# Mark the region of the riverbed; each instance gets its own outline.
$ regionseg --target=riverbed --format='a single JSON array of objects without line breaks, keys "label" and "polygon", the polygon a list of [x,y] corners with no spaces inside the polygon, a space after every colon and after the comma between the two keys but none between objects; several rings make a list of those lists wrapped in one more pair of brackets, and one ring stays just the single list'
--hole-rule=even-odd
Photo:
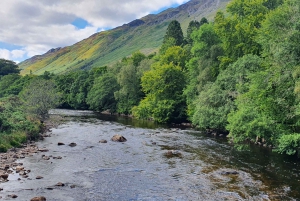
[{"label": "riverbed", "polygon": [[[273,153],[270,149],[253,146],[250,151],[238,151],[223,137],[212,137],[190,128],[186,128],[169,125],[159,125],[149,121],[139,121],[130,118],[99,114],[87,111],[53,110],[52,113],[62,115],[65,122],[47,133],[51,136],[37,143],[38,147],[48,149],[48,152],[42,152],[18,161],[29,171],[28,178],[21,177],[17,172],[9,175],[8,182],[0,184],[2,200],[28,200],[36,196],[43,196],[52,201],[66,201],[137,200],[175,200],[179,201],[200,200],[300,200],[300,161],[294,157],[288,157]],[[114,134],[120,134],[126,138],[127,142],[114,142],[110,140]],[[7,196],[12,194],[18,195],[16,199]],[[99,140],[107,140],[107,143],[100,143]],[[71,143],[76,143],[76,146],[67,146]],[[58,147],[58,142],[66,144]],[[60,182],[65,185],[56,186]],[[40,175],[42,179],[35,179]]]}]

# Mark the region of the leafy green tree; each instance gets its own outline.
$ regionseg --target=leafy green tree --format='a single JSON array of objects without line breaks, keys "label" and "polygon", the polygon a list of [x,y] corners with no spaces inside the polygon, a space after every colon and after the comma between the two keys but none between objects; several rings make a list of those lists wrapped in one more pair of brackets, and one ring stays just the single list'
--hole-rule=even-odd
[{"label": "leafy green tree", "polygon": [[119,90],[119,86],[116,79],[115,75],[109,72],[95,79],[94,83],[91,89],[88,93],[87,98],[87,102],[90,106],[90,109],[98,111],[102,111],[109,110],[111,113],[116,112],[117,108],[117,102],[114,96],[114,93]]},{"label": "leafy green tree", "polygon": [[139,106],[133,108],[133,113],[135,117],[148,119],[147,118],[153,119],[158,122],[171,122],[178,121],[182,120],[186,118],[185,113],[186,107],[183,94],[182,93],[183,88],[185,85],[185,77],[182,71],[181,67],[173,65],[173,63],[160,65],[159,63],[153,65],[151,70],[146,72],[145,73],[142,78],[142,88],[146,95],[145,99],[140,102]]},{"label": "leafy green tree", "polygon": [[100,74],[101,74],[103,69],[94,69],[89,72],[87,71],[78,71],[65,74],[56,76],[54,79],[58,89],[63,94],[63,98],[62,107],[68,108],[81,109],[86,109],[89,107],[86,102],[87,95],[93,84],[94,77],[97,77],[99,73]]},{"label": "leafy green tree", "polygon": [[10,95],[17,95],[22,91],[24,87],[26,87],[31,80],[34,76],[29,75],[21,76],[18,74],[9,74],[0,78],[0,97],[6,97]]},{"label": "leafy green tree", "polygon": [[89,91],[91,87],[91,83],[89,79],[89,73],[86,71],[79,71],[75,73],[75,78],[70,88],[70,93],[67,98],[68,102],[68,103],[72,108],[79,109],[87,109],[88,107],[86,100],[88,92]]},{"label": "leafy green tree", "polygon": [[164,54],[160,55],[159,60],[160,65],[173,63],[176,67],[177,66],[181,67],[182,70],[184,70],[186,65],[186,61],[188,57],[188,55],[184,48],[183,48],[179,46],[175,46],[168,48]]},{"label": "leafy green tree", "polygon": [[41,120],[45,120],[48,116],[48,111],[58,106],[59,106],[61,99],[61,94],[57,92],[56,86],[52,80],[46,80],[39,78],[32,80],[28,86],[21,93],[22,100],[24,101],[25,110],[30,114],[32,114],[39,118]]},{"label": "leafy green tree", "polygon": [[194,114],[196,106],[195,105],[195,101],[200,92],[202,91],[204,86],[209,82],[214,82],[219,72],[219,62],[218,58],[223,55],[223,50],[221,46],[221,41],[217,34],[215,33],[214,29],[213,24],[203,24],[199,30],[194,31],[192,35],[193,45],[191,49],[192,54],[192,58],[188,61],[187,65],[188,71],[188,83],[184,91],[185,96],[186,95],[188,107],[188,114],[191,118]]},{"label": "leafy green tree", "polygon": [[199,23],[200,23],[200,27],[201,26],[205,24],[208,24],[209,23],[207,19],[208,18],[203,17],[203,19],[202,17]]},{"label": "leafy green tree", "polygon": [[222,130],[226,130],[226,127],[228,123],[227,119],[227,115],[232,111],[236,110],[235,102],[234,102],[240,93],[245,91],[244,87],[249,80],[248,75],[259,70],[262,64],[262,60],[257,56],[251,55],[247,55],[237,60],[234,64],[233,64],[219,74],[215,82],[206,84],[196,100],[196,104],[195,112],[192,119],[192,122],[199,127],[204,128],[210,128]]},{"label": "leafy green tree", "polygon": [[267,65],[265,69],[252,75],[249,84],[249,91],[241,95],[237,100],[238,110],[229,116],[229,128],[232,137],[237,143],[247,139],[253,140],[257,137],[266,139],[268,143],[278,147],[277,151],[282,153],[293,154],[299,151],[299,121],[300,123],[298,84],[300,76],[299,71],[299,59],[300,53],[299,49],[300,35],[299,28],[300,6],[299,1],[293,0],[287,0],[280,6],[268,14],[266,19],[262,24],[257,40],[261,45],[263,50],[262,52]]},{"label": "leafy green tree", "polygon": [[140,52],[137,52],[133,53],[131,57],[133,64],[135,67],[139,66],[142,60],[146,59],[146,56]]},{"label": "leafy green tree", "polygon": [[6,152],[9,148],[14,147],[18,147],[28,139],[32,140],[37,138],[42,128],[41,123],[24,112],[22,106],[22,102],[18,96],[11,96],[0,99],[0,152]]},{"label": "leafy green tree", "polygon": [[255,0],[251,1],[237,0],[232,0],[227,7],[227,11],[229,14],[226,18],[223,12],[217,12],[215,19],[215,29],[217,33],[222,40],[223,47],[225,54],[221,59],[221,64],[222,68],[226,68],[228,64],[233,62],[244,55],[249,54],[259,55],[261,51],[261,45],[254,39],[258,36],[258,31],[269,10],[264,4],[265,0]]},{"label": "leafy green tree", "polygon": [[18,66],[15,62],[8,60],[4,59],[0,59],[0,76],[2,76],[10,74],[19,74],[20,70],[19,71]]},{"label": "leafy green tree", "polygon": [[190,22],[187,29],[187,33],[186,42],[187,44],[191,44],[193,43],[193,39],[191,37],[192,32],[198,30],[202,25],[207,24],[209,23],[207,19],[204,17],[199,21],[201,22],[199,22],[195,20],[190,21]]},{"label": "leafy green tree", "polygon": [[117,107],[117,111],[120,113],[127,114],[131,114],[131,111],[132,107],[138,104],[143,95],[143,92],[141,91],[140,80],[141,77],[139,77],[137,71],[138,66],[137,68],[135,65],[131,64],[132,65],[127,65],[123,67],[117,77],[117,81],[120,86],[120,90],[116,91],[114,95],[115,95],[115,97],[118,102]]},{"label": "leafy green tree", "polygon": [[200,25],[200,22],[199,22],[195,20],[191,20],[189,24],[187,30],[186,43],[188,44],[192,44],[193,42],[192,38],[191,37],[192,32],[198,29],[199,29]]}]

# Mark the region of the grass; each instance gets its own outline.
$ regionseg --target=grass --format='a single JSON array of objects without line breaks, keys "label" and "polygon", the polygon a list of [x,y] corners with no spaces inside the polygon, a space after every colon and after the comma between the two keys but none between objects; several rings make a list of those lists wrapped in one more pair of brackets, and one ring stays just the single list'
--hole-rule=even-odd
[{"label": "grass", "polygon": [[[97,33],[86,39],[71,46],[60,49],[59,51],[41,56],[37,59],[33,60],[33,59],[25,61],[19,64],[22,76],[31,72],[38,75],[42,74],[46,71],[52,72],[58,74],[79,69],[89,69],[95,67],[99,67],[112,64],[128,56],[137,51],[145,52],[145,53],[150,54],[158,50],[161,45],[168,25],[170,21],[175,19],[180,22],[184,33],[185,33],[189,23],[192,20],[199,20],[203,17],[207,17],[208,19],[212,20],[218,9],[224,10],[226,4],[231,0],[222,0],[218,7],[214,5],[209,7],[205,6],[190,16],[186,10],[181,10],[175,17],[166,19],[158,23],[154,22],[158,20],[165,14],[175,9],[170,9],[161,14],[148,16],[143,18],[147,23],[137,27],[122,26],[108,31]],[[151,21],[151,25],[147,24]]]}]

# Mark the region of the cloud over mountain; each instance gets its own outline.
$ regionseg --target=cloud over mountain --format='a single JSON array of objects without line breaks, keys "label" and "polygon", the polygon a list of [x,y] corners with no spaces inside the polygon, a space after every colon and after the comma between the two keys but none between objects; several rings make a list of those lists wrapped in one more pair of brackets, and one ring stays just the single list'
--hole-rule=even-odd
[{"label": "cloud over mountain", "polygon": [[[125,1],[121,0],[63,0],[53,0],[49,1],[43,0],[2,0],[0,3],[1,8],[0,12],[1,16],[0,27],[1,25],[0,36],[0,57],[19,61],[37,54],[43,53],[52,48],[71,45],[89,36],[98,31],[115,27],[121,25],[130,21],[148,14],[173,5],[182,4],[188,0],[154,0],[150,1],[144,0],[129,0]],[[78,24],[78,19],[86,23],[83,27]]]}]

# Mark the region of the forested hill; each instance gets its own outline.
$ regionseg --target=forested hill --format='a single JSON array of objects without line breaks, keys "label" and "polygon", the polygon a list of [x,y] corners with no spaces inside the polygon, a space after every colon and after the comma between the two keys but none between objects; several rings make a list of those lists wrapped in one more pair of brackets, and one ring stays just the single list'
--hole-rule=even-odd
[{"label": "forested hill", "polygon": [[96,33],[88,38],[73,45],[68,47],[52,49],[42,55],[35,56],[19,64],[22,75],[31,73],[36,74],[42,74],[47,71],[57,74],[79,69],[90,69],[94,67],[98,67],[108,65],[132,54],[133,52],[140,51],[146,55],[158,50],[162,43],[168,24],[173,20],[178,20],[181,24],[183,30],[186,30],[188,25],[191,20],[199,20],[203,17],[210,19],[212,19],[217,11],[226,7],[226,4],[231,0],[192,0],[176,8],[170,8],[156,15],[152,14],[149,15],[108,31]]}]

